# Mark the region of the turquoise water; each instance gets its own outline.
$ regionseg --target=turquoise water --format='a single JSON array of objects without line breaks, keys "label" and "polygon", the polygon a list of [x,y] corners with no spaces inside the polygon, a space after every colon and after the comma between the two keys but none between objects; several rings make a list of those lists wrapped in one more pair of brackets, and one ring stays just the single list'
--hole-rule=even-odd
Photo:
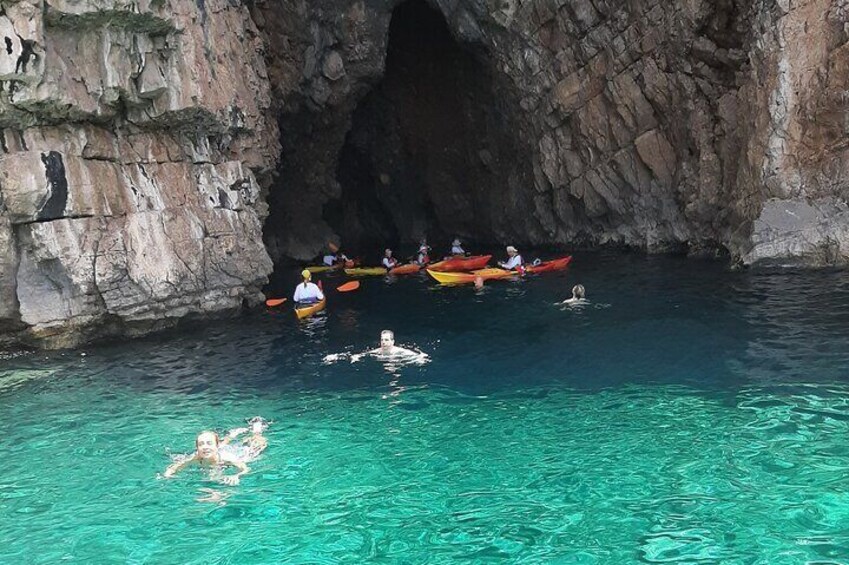
[{"label": "turquoise water", "polygon": [[[416,277],[390,282],[369,278],[355,294],[331,294],[327,315],[299,325],[289,310],[200,325],[154,338],[70,352],[9,357],[0,362],[0,563],[600,563],[847,564],[849,553],[849,274],[837,272],[729,272],[721,264],[626,255],[579,255],[567,273],[491,284],[480,294],[468,287],[446,288]],[[190,452],[195,434],[206,427],[226,431],[257,414],[272,420],[270,446],[238,487],[221,486],[194,468],[169,481],[157,478],[174,453]],[[427,352],[433,360],[424,366],[386,367],[377,361],[322,363],[328,353],[356,353],[375,346],[383,328],[394,328],[398,342]],[[554,306],[576,281],[586,285],[591,304],[578,310]],[[219,492],[219,502],[198,502],[205,487]],[[328,279],[331,289],[344,279]]]}]

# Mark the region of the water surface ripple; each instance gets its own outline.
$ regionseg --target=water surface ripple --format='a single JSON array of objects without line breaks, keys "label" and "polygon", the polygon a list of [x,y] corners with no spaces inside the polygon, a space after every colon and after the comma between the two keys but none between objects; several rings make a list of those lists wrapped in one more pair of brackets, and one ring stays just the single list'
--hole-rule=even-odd
[{"label": "water surface ripple", "polygon": [[[437,287],[422,278],[365,281],[358,293],[332,295],[327,315],[300,326],[289,311],[253,314],[232,322],[210,322],[153,338],[71,352],[4,357],[0,362],[0,456],[0,563],[508,563],[849,564],[849,275],[838,272],[730,272],[719,264],[626,255],[586,255],[564,274],[489,284],[485,290]],[[269,448],[238,487],[220,486],[195,469],[169,481],[157,479],[172,454],[188,451],[198,430],[231,428],[258,414],[272,420]],[[380,329],[394,328],[399,342],[427,351],[433,361],[423,366],[387,367],[377,361],[321,363],[327,353],[357,353],[375,345]],[[576,281],[586,285],[592,304],[578,309],[554,306]],[[220,503],[197,502],[204,487],[220,492]]]}]

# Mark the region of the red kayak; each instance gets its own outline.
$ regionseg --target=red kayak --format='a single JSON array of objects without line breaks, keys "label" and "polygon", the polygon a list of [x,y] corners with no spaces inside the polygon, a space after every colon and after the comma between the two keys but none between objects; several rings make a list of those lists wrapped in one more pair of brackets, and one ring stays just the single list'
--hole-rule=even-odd
[{"label": "red kayak", "polygon": [[428,269],[439,272],[458,272],[479,270],[485,268],[487,264],[491,259],[493,255],[483,255],[485,256],[456,257],[431,264]]},{"label": "red kayak", "polygon": [[388,274],[391,275],[399,275],[410,274],[415,273],[421,270],[422,266],[416,263],[410,263],[412,264],[401,265],[390,270]]},{"label": "red kayak", "polygon": [[565,268],[571,263],[572,255],[544,262],[537,265],[528,265],[524,267],[525,273],[541,273],[566,269]]}]

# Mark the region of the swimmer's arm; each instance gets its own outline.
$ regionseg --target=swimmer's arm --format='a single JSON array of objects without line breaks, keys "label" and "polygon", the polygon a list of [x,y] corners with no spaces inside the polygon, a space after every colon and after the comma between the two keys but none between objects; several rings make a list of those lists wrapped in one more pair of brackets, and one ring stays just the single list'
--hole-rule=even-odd
[{"label": "swimmer's arm", "polygon": [[249,430],[246,426],[241,428],[237,428],[230,430],[226,436],[221,440],[221,445],[226,445],[230,443],[234,439],[243,434],[248,432]]},{"label": "swimmer's arm", "polygon": [[168,466],[163,475],[166,478],[171,478],[177,473],[192,463],[196,461],[196,455],[191,457],[174,463]]},{"label": "swimmer's arm", "polygon": [[240,461],[236,460],[227,460],[226,462],[231,465],[237,468],[239,470],[236,474],[223,477],[222,482],[228,485],[235,485],[239,484],[241,476],[249,472],[249,467],[244,463]]}]

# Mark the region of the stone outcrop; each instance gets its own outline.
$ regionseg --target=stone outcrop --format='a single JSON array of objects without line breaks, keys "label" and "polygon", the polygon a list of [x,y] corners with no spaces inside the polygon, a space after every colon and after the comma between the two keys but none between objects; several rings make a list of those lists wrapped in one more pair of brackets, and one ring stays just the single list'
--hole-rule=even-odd
[{"label": "stone outcrop", "polygon": [[[423,234],[460,235],[483,242],[624,244],[654,251],[685,249],[692,253],[727,251],[744,263],[846,263],[849,253],[844,207],[847,191],[847,5],[845,0],[764,1],[748,0],[699,0],[669,4],[654,0],[486,1],[424,0],[446,23],[452,41],[475,58],[490,91],[484,113],[505,118],[494,137],[509,133],[509,143],[491,143],[493,120],[452,112],[448,118],[477,131],[479,145],[452,137],[437,141],[426,131],[437,115],[415,122],[408,108],[429,103],[449,90],[476,91],[476,79],[426,92],[450,63],[434,60],[427,81],[403,76],[404,70],[393,68],[391,21],[411,2],[347,0],[268,0],[256,3],[252,13],[269,44],[269,74],[281,111],[283,158],[279,185],[272,190],[266,235],[272,254],[305,258],[342,232],[355,237],[371,229],[407,242]],[[437,182],[440,172],[458,170],[440,154],[442,147],[451,147],[468,166],[465,182]],[[367,201],[370,212],[391,219],[383,222],[351,217],[354,203]],[[416,85],[414,96],[391,91],[400,79]],[[403,202],[414,202],[427,214],[407,212]]]},{"label": "stone outcrop", "polygon": [[0,33],[6,48],[0,54],[0,280],[0,325],[9,337],[50,346],[71,345],[100,335],[141,333],[170,325],[185,316],[238,309],[245,303],[258,303],[272,264],[260,240],[267,209],[258,178],[268,177],[279,155],[276,122],[267,120],[270,101],[262,44],[246,8],[226,1],[187,2],[22,0],[2,3]]}]

